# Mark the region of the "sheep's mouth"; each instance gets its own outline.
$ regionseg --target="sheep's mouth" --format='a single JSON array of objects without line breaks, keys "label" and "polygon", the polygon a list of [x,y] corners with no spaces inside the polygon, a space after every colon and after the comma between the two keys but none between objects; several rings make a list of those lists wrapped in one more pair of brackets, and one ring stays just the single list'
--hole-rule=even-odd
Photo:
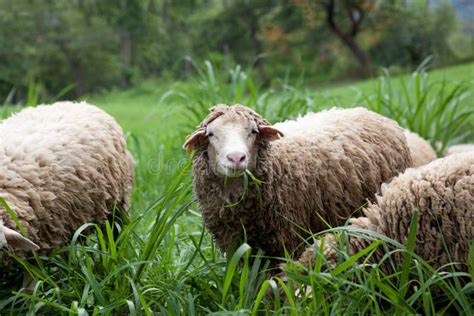
[{"label": "sheep's mouth", "polygon": [[239,167],[229,166],[223,166],[224,175],[228,177],[241,177],[245,173],[246,167],[246,166]]}]

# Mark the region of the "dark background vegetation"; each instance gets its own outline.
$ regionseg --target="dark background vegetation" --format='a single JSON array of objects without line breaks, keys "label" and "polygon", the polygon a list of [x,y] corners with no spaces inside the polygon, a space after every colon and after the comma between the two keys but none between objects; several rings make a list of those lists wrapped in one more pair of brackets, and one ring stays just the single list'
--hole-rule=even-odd
[{"label": "dark background vegetation", "polygon": [[439,67],[472,60],[474,48],[474,3],[469,0],[440,1],[436,0],[387,0],[178,0],[0,0],[0,103],[8,98],[9,103],[23,103],[34,94],[41,99],[54,98],[73,98],[113,87],[127,88],[145,79],[183,80],[195,75],[193,64],[209,59],[216,68],[229,69],[237,64],[255,68],[260,84],[267,85],[277,77],[297,78],[304,75],[307,83],[316,84],[326,81],[346,80],[376,74],[380,67],[390,67],[393,73],[410,71],[428,56],[433,56],[432,66]]}]

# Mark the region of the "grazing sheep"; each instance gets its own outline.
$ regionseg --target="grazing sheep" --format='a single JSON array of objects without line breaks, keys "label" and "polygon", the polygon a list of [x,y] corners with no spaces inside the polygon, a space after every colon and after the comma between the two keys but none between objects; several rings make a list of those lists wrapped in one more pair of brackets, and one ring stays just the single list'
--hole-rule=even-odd
[{"label": "grazing sheep", "polygon": [[[86,222],[102,223],[114,206],[126,211],[129,206],[134,179],[134,162],[127,149],[122,129],[113,118],[101,110],[85,103],[59,102],[52,105],[46,105],[25,109],[0,123],[0,195],[12,209],[27,232],[27,238],[21,236],[13,220],[0,204],[0,244],[6,245],[18,255],[25,257],[28,250],[39,249],[40,254],[46,254],[51,250],[66,244],[77,228]],[[10,260],[4,256],[0,261],[4,267]]]},{"label": "grazing sheep", "polygon": [[445,150],[445,156],[448,156],[457,153],[467,152],[471,152],[471,154],[474,154],[474,144],[457,144],[459,145],[455,145],[451,146]]},{"label": "grazing sheep", "polygon": [[[285,249],[297,256],[302,252],[302,238],[327,227],[327,223],[331,225],[341,224],[362,206],[368,198],[373,198],[380,185],[411,165],[412,161],[403,131],[395,122],[362,108],[348,109],[334,109],[317,113],[311,113],[299,118],[270,126],[266,120],[249,108],[239,105],[231,106],[219,105],[212,108],[208,115],[184,144],[184,148],[195,151],[193,162],[194,186],[205,224],[214,236],[219,247],[225,252],[231,251],[245,240],[255,249],[263,249],[266,255],[274,257],[283,255]],[[246,189],[245,173],[247,169],[263,183],[250,180]]]},{"label": "grazing sheep", "polygon": [[408,130],[405,130],[405,134],[407,141],[408,146],[410,150],[413,162],[412,167],[417,167],[425,165],[437,158],[437,155],[432,146],[424,139],[417,134],[412,132]]},{"label": "grazing sheep", "polygon": [[[351,226],[374,231],[404,244],[407,240],[409,228],[414,211],[419,209],[419,218],[415,253],[432,264],[435,269],[451,261],[466,263],[468,259],[469,243],[474,237],[474,156],[470,153],[460,153],[436,160],[423,167],[409,169],[403,174],[393,179],[390,183],[382,185],[382,194],[376,198],[376,202],[363,210],[365,217],[350,219]],[[337,257],[337,253],[335,249],[337,242],[334,235],[329,234],[325,236],[324,252],[330,263],[335,264]],[[355,253],[368,246],[372,241],[350,236],[349,240],[350,252]],[[307,267],[314,262],[315,256],[314,248],[312,245],[302,256],[299,262]],[[378,250],[370,259],[374,263],[380,262],[383,255],[383,251],[380,246]],[[400,253],[394,256],[396,262],[401,263],[402,258]],[[458,270],[467,270],[467,265],[460,265]],[[317,241],[318,248],[321,241]]]}]

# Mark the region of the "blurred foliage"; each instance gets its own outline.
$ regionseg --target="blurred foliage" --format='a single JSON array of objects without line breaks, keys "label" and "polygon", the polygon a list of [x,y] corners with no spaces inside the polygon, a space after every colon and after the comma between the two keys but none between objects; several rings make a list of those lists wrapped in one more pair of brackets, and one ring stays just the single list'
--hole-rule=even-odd
[{"label": "blurred foliage", "polygon": [[[398,65],[402,66],[419,64],[428,56],[432,54],[438,64],[455,62],[458,56],[465,56],[466,51],[462,52],[455,45],[451,45],[450,41],[459,35],[460,25],[457,16],[450,3],[441,1],[435,8],[427,7],[426,2],[414,1],[409,5],[401,6],[387,1],[380,12],[381,18],[385,20],[378,34],[374,34],[372,40],[374,44],[369,50],[374,63],[385,65]],[[463,43],[470,43],[466,39]],[[471,42],[471,55],[473,48]]]},{"label": "blurred foliage", "polygon": [[[326,7],[334,3],[334,19],[340,29],[350,33],[351,27],[348,17],[358,18],[360,14],[364,15],[353,38],[354,43],[368,59],[371,74],[380,66],[387,67],[395,66],[403,70],[410,70],[428,56],[434,56],[434,65],[440,66],[460,62],[473,57],[473,33],[458,16],[451,2],[431,1],[326,0],[88,0],[30,1],[26,0],[0,0],[0,100],[7,100],[12,103],[29,103],[32,82],[38,85],[36,98],[42,103],[57,97],[70,98],[114,87],[126,88],[145,78],[154,77],[173,79],[188,79],[196,73],[191,60],[198,62],[208,60],[218,67],[230,69],[239,64],[255,68],[260,83],[267,85],[277,77],[298,77],[303,74],[313,82],[346,78],[359,75],[357,58],[352,49],[328,24]],[[347,15],[346,11],[349,5],[358,9]]]}]

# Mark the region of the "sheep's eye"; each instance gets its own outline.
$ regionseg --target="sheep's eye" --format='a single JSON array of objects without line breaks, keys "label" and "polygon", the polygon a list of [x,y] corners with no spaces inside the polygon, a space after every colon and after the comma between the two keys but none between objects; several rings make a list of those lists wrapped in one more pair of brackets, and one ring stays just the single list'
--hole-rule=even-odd
[{"label": "sheep's eye", "polygon": [[258,134],[258,129],[253,129],[252,128],[251,133],[249,133],[248,137],[251,138],[253,136]]},{"label": "sheep's eye", "polygon": [[207,135],[209,137],[211,137],[215,135],[211,132],[208,132]]}]

